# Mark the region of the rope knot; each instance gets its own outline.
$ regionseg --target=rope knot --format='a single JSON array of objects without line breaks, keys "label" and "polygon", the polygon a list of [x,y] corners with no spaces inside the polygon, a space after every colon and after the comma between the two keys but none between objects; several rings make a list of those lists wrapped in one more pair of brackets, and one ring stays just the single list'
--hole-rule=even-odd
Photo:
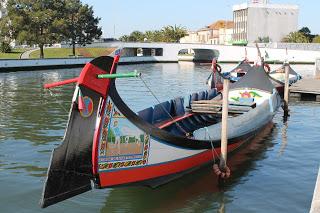
[{"label": "rope knot", "polygon": [[218,164],[214,164],[213,166],[213,170],[215,174],[219,177],[223,179],[228,179],[230,177],[231,173],[231,171],[229,167],[227,165],[223,170],[219,168]]}]

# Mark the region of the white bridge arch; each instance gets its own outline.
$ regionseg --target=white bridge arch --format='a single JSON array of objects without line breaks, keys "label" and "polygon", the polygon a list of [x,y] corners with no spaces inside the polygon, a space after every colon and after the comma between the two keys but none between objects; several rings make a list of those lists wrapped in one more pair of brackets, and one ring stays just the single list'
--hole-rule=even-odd
[{"label": "white bridge arch", "polygon": [[[194,59],[202,61],[203,60],[207,61],[212,60],[213,57],[218,57],[220,62],[238,62],[244,59],[245,53],[245,49],[246,47],[248,59],[254,62],[257,58],[257,51],[255,47],[231,46],[221,45],[205,44],[173,43],[151,43],[143,42],[139,43],[131,42],[126,43],[122,42],[112,42],[110,43],[96,43],[89,46],[98,47],[119,47],[123,49],[121,62],[175,62],[179,60],[178,54],[180,50],[191,49],[194,51]],[[316,58],[320,58],[320,51],[292,50],[288,50],[288,57],[290,62],[301,63],[315,63]],[[286,53],[285,49],[267,48],[262,47],[261,50],[262,56],[267,55],[266,60],[272,62],[283,62],[286,58]]]}]

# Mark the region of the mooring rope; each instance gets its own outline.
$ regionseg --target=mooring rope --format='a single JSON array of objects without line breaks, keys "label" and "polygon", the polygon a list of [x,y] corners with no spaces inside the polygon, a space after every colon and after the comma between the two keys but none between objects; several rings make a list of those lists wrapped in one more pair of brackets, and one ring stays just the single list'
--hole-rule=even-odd
[{"label": "mooring rope", "polygon": [[69,111],[61,104],[56,95],[50,88],[46,89],[50,92],[49,93],[55,100],[63,110],[67,113],[69,113]]},{"label": "mooring rope", "polygon": [[213,143],[213,139],[211,138],[207,127],[205,127],[203,128],[207,131],[206,132],[208,135],[211,146],[212,155],[213,159],[213,163],[215,164],[216,163],[215,158],[215,153],[216,155],[220,160],[221,158],[219,154],[218,154],[214,147]]}]

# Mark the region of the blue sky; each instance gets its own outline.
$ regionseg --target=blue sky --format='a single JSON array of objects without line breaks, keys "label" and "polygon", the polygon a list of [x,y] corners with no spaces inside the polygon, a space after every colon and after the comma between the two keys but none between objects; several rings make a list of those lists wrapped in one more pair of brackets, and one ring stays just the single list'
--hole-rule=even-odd
[{"label": "blue sky", "polygon": [[[227,19],[232,20],[232,5],[247,2],[243,0],[159,0],[155,1],[151,0],[82,0],[83,2],[93,6],[95,13],[95,15],[101,17],[100,26],[102,26],[104,37],[114,37],[114,25],[115,27],[115,37],[130,33],[135,30],[143,31],[159,29],[167,25],[180,25],[185,27],[189,30],[195,30],[210,24],[215,21],[221,19]],[[296,4],[300,6],[299,27],[308,26],[313,34],[320,34],[320,24],[318,23],[320,18],[320,0],[270,0],[271,3],[285,3]]]}]

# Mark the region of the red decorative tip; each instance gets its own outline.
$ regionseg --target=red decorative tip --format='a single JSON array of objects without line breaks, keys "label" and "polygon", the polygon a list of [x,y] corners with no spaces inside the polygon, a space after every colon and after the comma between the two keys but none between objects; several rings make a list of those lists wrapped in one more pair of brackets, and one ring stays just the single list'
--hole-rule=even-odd
[{"label": "red decorative tip", "polygon": [[213,58],[211,64],[211,68],[213,71],[214,72],[218,71],[217,70],[217,59],[215,58]]},{"label": "red decorative tip", "polygon": [[118,63],[120,59],[120,55],[116,55],[114,58],[114,63]]},{"label": "red decorative tip", "polygon": [[81,91],[80,90],[79,88],[78,102],[78,107],[79,111],[85,109],[85,106]]}]

